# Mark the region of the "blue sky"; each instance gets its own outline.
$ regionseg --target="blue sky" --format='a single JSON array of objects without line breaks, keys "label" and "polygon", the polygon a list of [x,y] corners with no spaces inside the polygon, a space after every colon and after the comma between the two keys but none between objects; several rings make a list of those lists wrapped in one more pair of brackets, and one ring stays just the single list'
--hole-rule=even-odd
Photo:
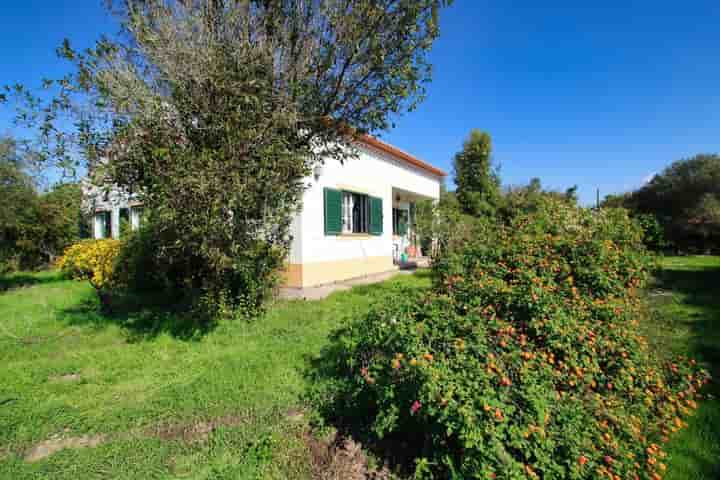
[{"label": "blue sky", "polygon": [[[720,2],[702,1],[674,2],[653,1],[591,2],[538,2],[534,1],[496,2],[458,0],[441,15],[441,35],[431,54],[435,74],[425,102],[415,111],[396,119],[397,129],[382,135],[384,139],[444,169],[451,170],[451,159],[473,127],[486,130],[493,136],[495,160],[500,164],[504,184],[521,184],[536,176],[548,187],[563,189],[577,183],[584,204],[594,201],[596,187],[602,195],[631,189],[674,160],[700,152],[720,152],[720,35]],[[42,77],[60,75],[66,67],[54,57],[54,48],[67,36],[78,46],[87,46],[102,33],[116,33],[117,27],[103,11],[100,0],[28,0],[4,4],[0,42],[0,84],[18,81],[33,84]],[[10,129],[8,113],[0,110],[0,132]]]}]

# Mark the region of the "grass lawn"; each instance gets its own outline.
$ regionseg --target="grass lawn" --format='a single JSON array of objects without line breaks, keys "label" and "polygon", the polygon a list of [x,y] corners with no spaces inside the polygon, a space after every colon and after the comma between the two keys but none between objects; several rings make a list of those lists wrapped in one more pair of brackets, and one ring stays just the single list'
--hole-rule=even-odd
[{"label": "grass lawn", "polygon": [[[85,282],[64,281],[51,272],[37,275],[17,275],[4,283],[12,289],[0,294],[0,479],[48,478],[213,478],[310,478],[310,454],[302,436],[308,425],[302,402],[307,380],[304,371],[328,340],[328,334],[366,309],[373,296],[398,284],[429,286],[428,276],[399,276],[388,282],[337,293],[320,302],[278,302],[265,317],[255,322],[223,321],[213,331],[193,339],[180,338],[165,326],[173,319],[148,317],[149,313],[109,318],[99,315],[93,289]],[[92,448],[66,448],[34,463],[24,459],[34,447],[56,446],[69,438],[81,443],[100,443]]]},{"label": "grass lawn", "polygon": [[704,256],[689,257],[671,257],[663,259],[661,272],[655,287],[648,292],[651,302],[651,321],[646,325],[648,338],[656,345],[659,352],[664,355],[685,355],[701,361],[712,374],[714,380],[708,391],[714,398],[703,400],[697,413],[689,422],[690,426],[672,439],[668,448],[669,458],[668,480],[720,479],[720,388],[717,382],[720,377],[720,257]]},{"label": "grass lawn", "polygon": [[[265,317],[254,322],[224,321],[209,333],[191,336],[172,328],[172,319],[147,312],[106,317],[99,314],[93,290],[86,283],[65,281],[52,272],[33,275],[18,275],[0,280],[0,308],[0,478],[234,478],[311,478],[311,454],[304,439],[309,416],[303,398],[308,382],[304,372],[327,343],[330,332],[364,312],[375,296],[400,284],[421,288],[429,286],[428,275],[400,276],[383,284],[353,288],[317,302],[277,302]],[[717,378],[720,367],[720,257],[667,258],[657,285],[648,293],[652,304],[651,322],[647,326],[649,336],[663,354],[685,354],[707,363]],[[671,441],[668,479],[720,479],[720,399],[705,400],[689,428]],[[71,442],[96,445],[88,448],[66,448],[35,462],[25,461],[29,453],[40,454]]]}]

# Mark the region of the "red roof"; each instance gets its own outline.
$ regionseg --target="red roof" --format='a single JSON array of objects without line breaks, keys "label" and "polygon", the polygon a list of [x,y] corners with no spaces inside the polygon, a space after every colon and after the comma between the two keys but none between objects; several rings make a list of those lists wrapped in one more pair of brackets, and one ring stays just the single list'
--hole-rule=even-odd
[{"label": "red roof", "polygon": [[418,158],[372,136],[365,134],[359,137],[358,136],[358,141],[364,144],[375,148],[381,151],[407,163],[438,176],[443,177],[447,176],[447,173],[440,169]]}]

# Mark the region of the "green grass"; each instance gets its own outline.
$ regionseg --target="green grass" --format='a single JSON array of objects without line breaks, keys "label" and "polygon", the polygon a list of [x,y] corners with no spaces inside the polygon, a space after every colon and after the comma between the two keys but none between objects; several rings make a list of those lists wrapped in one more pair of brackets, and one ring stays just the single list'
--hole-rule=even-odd
[{"label": "green grass", "polygon": [[[317,302],[277,302],[264,317],[253,322],[225,321],[206,334],[188,338],[171,328],[172,318],[155,319],[152,311],[108,317],[99,314],[93,290],[84,282],[65,281],[50,272],[37,275],[18,275],[10,290],[0,295],[0,471],[0,478],[84,478],[309,478],[309,452],[302,440],[308,414],[299,421],[287,413],[305,409],[302,398],[307,389],[306,369],[328,340],[329,333],[364,312],[374,297],[395,285],[428,286],[428,276],[401,276],[379,285],[358,287]],[[104,434],[107,440],[96,448],[64,449],[34,464],[23,461],[31,447],[54,436],[71,437]],[[222,424],[204,441],[194,441],[191,425],[212,420]],[[72,379],[62,378],[73,373],[80,376]]]},{"label": "green grass", "polygon": [[[401,276],[382,284],[355,288],[316,302],[277,302],[264,317],[253,322],[223,321],[209,332],[192,334],[173,324],[174,316],[149,310],[109,317],[99,314],[93,290],[85,283],[62,280],[56,273],[47,272],[38,274],[20,274],[0,279],[0,314],[0,478],[84,478],[286,478],[295,479],[310,478],[310,454],[303,440],[310,414],[298,420],[287,413],[310,408],[302,403],[309,381],[305,373],[329,341],[329,333],[362,314],[377,295],[400,284],[422,288],[430,285],[427,275]],[[720,257],[675,257],[665,259],[657,284],[648,292],[652,313],[646,332],[662,356],[687,355],[704,362],[717,379],[720,375]],[[704,400],[688,428],[670,441],[668,479],[720,479],[720,399]],[[105,442],[95,448],[65,449],[33,464],[23,459],[31,447],[54,436],[75,437],[87,435],[105,434]],[[221,424],[203,441],[195,441],[192,425],[213,421]],[[716,383],[710,392],[720,397]],[[79,375],[71,380],[62,377],[71,374]]]},{"label": "green grass", "polygon": [[662,355],[669,357],[682,355],[697,359],[703,363],[715,379],[707,392],[715,398],[703,400],[697,413],[689,423],[689,427],[673,438],[668,447],[668,474],[666,478],[670,480],[707,479],[720,478],[720,389],[716,382],[720,375],[720,257],[696,256],[692,257],[672,257],[663,259],[661,272],[655,286],[648,293],[651,305],[651,321],[646,325],[648,337]]}]

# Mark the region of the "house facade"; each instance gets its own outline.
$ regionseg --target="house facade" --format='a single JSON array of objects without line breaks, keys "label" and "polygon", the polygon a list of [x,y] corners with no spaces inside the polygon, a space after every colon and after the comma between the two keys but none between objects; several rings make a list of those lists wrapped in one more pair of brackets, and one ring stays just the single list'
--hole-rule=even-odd
[{"label": "house facade", "polygon": [[304,192],[301,209],[294,219],[291,229],[293,237],[284,283],[289,287],[310,287],[394,270],[404,257],[412,257],[420,255],[420,243],[413,227],[414,207],[419,200],[438,200],[446,173],[388,144],[370,136],[364,136],[357,143],[358,157],[342,163],[335,160],[326,161],[308,180],[309,187]]},{"label": "house facade", "polygon": [[[292,242],[284,276],[285,287],[296,288],[311,287],[395,270],[403,260],[421,255],[420,241],[413,225],[416,203],[421,200],[438,200],[446,172],[373,137],[364,136],[356,142],[358,157],[341,163],[333,158],[316,167],[312,175],[307,178],[300,209],[294,218],[291,227]],[[95,238],[120,238],[124,229],[138,229],[142,216],[142,206],[133,195],[117,191],[106,191],[88,184],[85,190],[87,202],[94,213],[93,233]]]}]

